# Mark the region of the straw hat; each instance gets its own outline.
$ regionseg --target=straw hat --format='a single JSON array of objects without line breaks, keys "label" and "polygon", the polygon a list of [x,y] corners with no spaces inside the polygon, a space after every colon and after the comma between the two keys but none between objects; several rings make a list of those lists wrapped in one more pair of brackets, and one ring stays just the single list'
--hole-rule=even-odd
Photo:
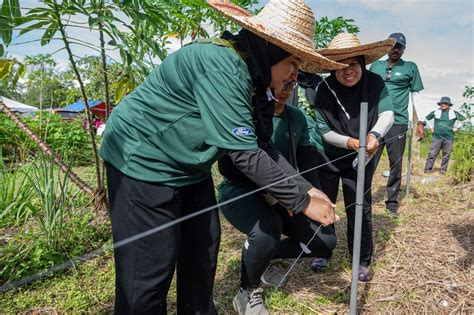
[{"label": "straw hat", "polygon": [[257,35],[302,59],[303,63],[301,68],[315,72],[324,69],[329,69],[334,70],[343,68],[347,66],[343,64],[335,62],[322,56],[316,52],[313,41],[314,25],[315,20],[312,11],[307,5],[304,0],[270,0],[268,4],[255,16],[239,6],[227,0],[207,0],[210,6],[221,13],[228,18]]},{"label": "straw hat", "polygon": [[379,59],[387,53],[395,44],[395,39],[391,38],[384,40],[362,45],[356,35],[348,33],[340,33],[329,43],[328,48],[320,49],[317,51],[322,55],[335,61],[340,61],[348,58],[365,55],[366,64],[369,64]]}]

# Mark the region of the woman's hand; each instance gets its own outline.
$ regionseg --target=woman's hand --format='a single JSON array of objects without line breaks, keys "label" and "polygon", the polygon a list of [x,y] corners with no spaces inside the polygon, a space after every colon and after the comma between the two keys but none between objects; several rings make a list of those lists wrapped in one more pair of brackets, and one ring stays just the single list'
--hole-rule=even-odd
[{"label": "woman's hand", "polygon": [[335,222],[340,220],[339,216],[335,213],[335,209],[331,203],[326,201],[326,200],[315,197],[311,197],[310,203],[308,205],[303,211],[306,216],[311,219],[321,223],[323,226],[327,226]]},{"label": "woman's hand", "polygon": [[312,197],[314,197],[325,200],[330,203],[334,207],[336,207],[336,205],[331,202],[331,201],[326,194],[318,189],[317,189],[313,187],[307,193]]},{"label": "woman's hand", "polygon": [[354,138],[349,138],[347,141],[347,148],[351,150],[357,151],[359,147],[359,140]]},{"label": "woman's hand", "polygon": [[380,144],[375,135],[371,133],[370,132],[367,136],[367,142],[366,151],[369,156],[372,156],[377,150]]}]

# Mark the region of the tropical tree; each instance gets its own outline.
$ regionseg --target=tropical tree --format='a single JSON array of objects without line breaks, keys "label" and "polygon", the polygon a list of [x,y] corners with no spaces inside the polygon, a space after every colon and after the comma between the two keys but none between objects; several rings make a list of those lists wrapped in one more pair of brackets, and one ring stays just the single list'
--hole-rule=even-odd
[{"label": "tropical tree", "polygon": [[[53,90],[47,91],[50,93],[45,94],[45,87],[49,85],[54,79],[54,69],[57,64],[50,54],[40,54],[32,56],[26,56],[24,61],[28,68],[27,75],[27,85],[34,94],[34,98],[28,103],[34,105],[39,105],[40,110],[43,109],[45,104],[49,104],[51,108],[53,101],[52,94]],[[37,86],[38,90],[32,88]]]},{"label": "tropical tree", "polygon": [[320,19],[315,21],[314,40],[317,48],[327,47],[329,43],[334,37],[340,33],[345,32],[356,34],[360,31],[359,27],[355,23],[354,19],[347,19],[340,16],[334,19],[330,19],[327,17],[323,17]]},{"label": "tropical tree", "polygon": [[471,100],[474,98],[474,86],[465,86],[465,90],[463,94],[463,98],[464,97],[470,100],[471,101],[465,102],[464,102],[460,109],[461,113],[466,117],[466,119],[463,123],[463,129],[468,130],[466,131],[471,131],[473,127],[472,122],[472,120],[474,116],[474,102],[473,104]]},{"label": "tropical tree", "polygon": [[[115,0],[108,2],[101,0],[64,0],[60,2],[56,0],[43,0],[41,6],[29,10],[22,17],[19,0],[3,0],[0,22],[1,36],[3,40],[0,50],[3,55],[5,46],[10,44],[14,29],[21,36],[33,30],[40,30],[44,33],[38,41],[43,45],[47,45],[54,40],[60,40],[64,45],[55,52],[66,50],[70,64],[86,107],[87,118],[91,127],[91,116],[88,106],[89,97],[73,48],[77,46],[89,48],[100,52],[104,87],[104,97],[109,105],[110,93],[107,64],[107,49],[119,50],[122,72],[119,79],[112,87],[116,92],[116,101],[131,90],[147,76],[152,68],[167,55],[166,47],[174,29],[180,36],[202,37],[208,35],[201,23],[209,21],[217,29],[222,29],[230,23],[209,8],[205,0],[192,1],[188,0],[175,1],[169,0]],[[83,29],[99,33],[99,45],[70,36],[68,30],[76,28]],[[100,166],[94,134],[91,128],[89,130],[96,164],[97,184],[99,193],[103,190],[103,172]],[[235,2],[245,7],[256,2],[255,0],[236,0]],[[189,27],[180,27],[189,22],[188,13],[196,19]],[[87,22],[82,21],[85,16]]]}]

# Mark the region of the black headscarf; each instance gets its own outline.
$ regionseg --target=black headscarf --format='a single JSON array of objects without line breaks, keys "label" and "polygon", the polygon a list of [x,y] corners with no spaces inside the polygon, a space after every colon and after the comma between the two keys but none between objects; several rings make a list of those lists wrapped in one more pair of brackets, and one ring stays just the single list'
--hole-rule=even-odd
[{"label": "black headscarf", "polygon": [[275,103],[273,99],[269,101],[266,92],[271,83],[271,67],[291,55],[288,52],[243,28],[236,36],[226,30],[222,35],[222,38],[233,42],[236,48],[242,55],[246,63],[251,76],[254,89],[254,94],[252,98],[253,117],[256,130],[256,134],[260,145],[264,145],[269,142],[273,132],[273,126],[272,121]]},{"label": "black headscarf", "polygon": [[[362,55],[356,58],[362,67],[362,76],[359,82],[355,86],[347,87],[339,83],[335,76],[335,71],[332,71],[330,76],[326,80],[331,89],[336,93],[337,99],[327,85],[323,81],[319,86],[315,102],[315,108],[324,118],[329,125],[330,129],[340,134],[349,136],[358,139],[359,137],[360,113],[360,104],[363,100],[368,102],[368,130],[372,129],[376,123],[378,118],[378,105],[381,93],[385,86],[383,80],[377,75],[365,69],[365,60]],[[350,118],[348,118],[341,105],[337,102],[338,98]]]}]

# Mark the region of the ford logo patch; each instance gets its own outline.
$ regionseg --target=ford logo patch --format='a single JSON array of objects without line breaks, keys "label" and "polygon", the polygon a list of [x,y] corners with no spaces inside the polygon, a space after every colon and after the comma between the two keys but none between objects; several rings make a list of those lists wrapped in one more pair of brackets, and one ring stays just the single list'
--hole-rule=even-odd
[{"label": "ford logo patch", "polygon": [[234,128],[232,131],[233,134],[237,136],[245,136],[252,135],[254,130],[248,127],[237,127],[239,128]]}]

